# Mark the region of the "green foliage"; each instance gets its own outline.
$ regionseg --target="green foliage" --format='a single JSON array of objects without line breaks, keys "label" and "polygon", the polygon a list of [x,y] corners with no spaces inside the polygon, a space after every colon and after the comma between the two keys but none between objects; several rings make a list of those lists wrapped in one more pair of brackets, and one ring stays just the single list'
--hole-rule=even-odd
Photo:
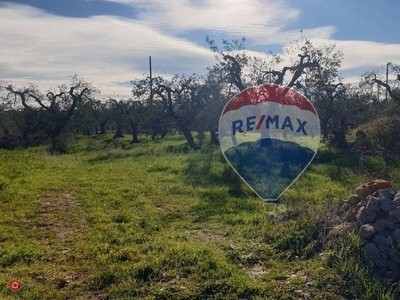
[{"label": "green foliage", "polygon": [[367,154],[370,153],[380,154],[385,157],[392,157],[397,156],[400,151],[400,118],[396,116],[392,117],[386,117],[380,118],[369,123],[358,127],[353,130],[349,138],[351,142],[353,142],[356,149]]},{"label": "green foliage", "polygon": [[68,153],[74,141],[74,136],[69,132],[62,132],[61,134],[53,138],[52,137],[51,143],[49,147],[49,152],[52,154],[63,154]]},{"label": "green foliage", "polygon": [[319,235],[319,231],[321,227],[314,218],[300,217],[299,219],[295,220],[284,225],[285,227],[285,233],[278,238],[274,244],[277,250],[284,252],[290,257],[301,257],[305,255],[308,255],[311,250],[307,249],[313,247],[313,243],[321,243],[321,238],[324,238]]},{"label": "green foliage", "polygon": [[[60,85],[57,92],[50,90],[43,92],[36,86],[32,84],[28,87],[16,87],[11,84],[0,83],[0,91],[5,93],[4,98],[1,100],[9,107],[4,113],[8,118],[7,126],[3,123],[2,127],[5,132],[5,136],[0,143],[7,148],[26,146],[31,146],[44,143],[50,140],[51,144],[49,151],[53,154],[56,153],[63,153],[67,151],[67,146],[66,139],[60,135],[66,131],[67,126],[71,123],[71,119],[78,107],[84,107],[91,97],[95,94],[99,92],[83,79],[74,74],[69,85]],[[15,125],[18,129],[12,135],[11,132]],[[69,129],[67,133],[71,134],[73,130]],[[13,119],[11,116],[17,116]]]},{"label": "green foliage", "polygon": [[379,299],[397,299],[399,296],[399,290],[396,284],[390,286],[381,281],[376,277],[374,281],[375,274],[372,268],[372,263],[366,258],[362,249],[359,237],[353,234],[349,234],[340,237],[333,240],[330,247],[331,248],[330,252],[327,252],[327,265],[337,271],[341,276],[343,280],[343,295],[346,297],[353,297],[358,296],[368,300]]}]

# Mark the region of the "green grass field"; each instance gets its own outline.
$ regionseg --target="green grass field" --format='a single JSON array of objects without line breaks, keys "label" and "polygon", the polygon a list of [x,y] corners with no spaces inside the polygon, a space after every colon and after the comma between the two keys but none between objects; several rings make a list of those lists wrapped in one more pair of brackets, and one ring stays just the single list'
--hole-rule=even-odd
[{"label": "green grass field", "polygon": [[[356,187],[365,181],[362,176],[366,171],[392,181],[394,186],[400,186],[400,170],[378,158],[363,159],[361,165],[357,157],[323,146],[309,168],[281,199],[289,211],[273,216],[265,214],[262,203],[246,185],[241,182],[225,161],[218,147],[206,146],[196,152],[189,149],[181,135],[175,135],[153,141],[142,135],[142,143],[131,145],[129,137],[117,141],[108,136],[80,137],[68,155],[50,156],[44,147],[8,151],[0,149],[0,299],[297,299],[397,299],[397,285],[385,284],[374,277],[367,261],[361,252],[358,238],[350,235],[337,240],[328,240],[325,235],[334,222],[330,211],[336,207],[340,197],[349,197]],[[8,287],[11,279],[19,279],[23,288],[15,292]]]}]

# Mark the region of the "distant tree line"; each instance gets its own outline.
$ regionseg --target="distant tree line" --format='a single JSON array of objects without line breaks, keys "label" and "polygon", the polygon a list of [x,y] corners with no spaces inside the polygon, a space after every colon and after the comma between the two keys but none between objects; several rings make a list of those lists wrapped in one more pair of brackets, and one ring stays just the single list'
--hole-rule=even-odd
[{"label": "distant tree line", "polygon": [[[162,138],[170,132],[179,132],[184,135],[190,147],[194,149],[199,149],[204,141],[205,132],[209,133],[212,144],[218,145],[218,122],[221,111],[229,99],[237,93],[249,87],[266,83],[270,83],[295,89],[310,99],[318,111],[324,140],[341,147],[346,147],[346,135],[351,129],[379,118],[399,113],[400,104],[400,65],[390,64],[390,74],[397,74],[397,80],[386,81],[376,72],[368,72],[362,75],[359,84],[345,85],[339,73],[344,54],[337,50],[335,44],[317,45],[305,38],[293,41],[286,51],[291,60],[289,65],[279,68],[283,60],[282,55],[270,54],[267,58],[249,55],[245,48],[245,39],[229,41],[223,40],[222,45],[218,45],[208,37],[206,40],[215,57],[215,64],[208,67],[206,76],[190,75],[175,75],[171,80],[160,76],[153,78],[148,77],[132,80],[132,97],[128,99],[98,99],[99,91],[83,79],[75,75],[71,79],[70,84],[43,93],[37,86],[17,87],[5,81],[0,82],[0,148],[11,148],[49,143],[51,153],[67,152],[69,137],[78,134],[103,134],[113,129],[115,139],[128,134],[132,135],[132,143],[140,142],[139,133],[150,134],[153,140],[157,137]],[[193,137],[197,132],[197,140]],[[385,97],[386,90],[389,96]]]}]

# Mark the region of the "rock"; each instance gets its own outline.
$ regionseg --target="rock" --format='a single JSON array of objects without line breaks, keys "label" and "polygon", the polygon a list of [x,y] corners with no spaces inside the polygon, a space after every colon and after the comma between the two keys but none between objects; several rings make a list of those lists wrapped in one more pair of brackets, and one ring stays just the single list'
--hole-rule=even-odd
[{"label": "rock", "polygon": [[396,264],[400,264],[400,255],[399,250],[394,249],[390,251],[388,251],[389,253],[390,259],[396,263]]},{"label": "rock", "polygon": [[363,248],[364,252],[365,250],[366,255],[372,259],[380,258],[381,257],[381,253],[379,249],[377,247],[373,242],[369,242],[371,243],[367,243]]},{"label": "rock", "polygon": [[366,207],[361,207],[356,216],[356,219],[361,222],[364,223],[369,223],[374,221],[376,217],[376,215],[375,211]]},{"label": "rock", "polygon": [[399,242],[400,240],[400,229],[398,229],[394,231],[392,235],[393,240],[397,242]]},{"label": "rock", "polygon": [[335,218],[345,223],[335,226],[328,235],[341,235],[347,232],[355,232],[359,233],[361,240],[361,246],[366,255],[373,263],[378,273],[383,279],[390,280],[400,279],[400,191],[393,189],[389,181],[381,180],[376,180],[356,188],[356,194],[347,199],[341,199],[341,219]]},{"label": "rock", "polygon": [[347,214],[345,212],[341,210],[337,210],[335,213],[336,216],[340,218],[342,218]]},{"label": "rock", "polygon": [[383,274],[382,275],[391,282],[397,282],[400,278],[400,272],[396,270],[391,270],[393,271],[387,271],[383,272]]},{"label": "rock", "polygon": [[380,207],[382,211],[386,213],[391,210],[395,208],[395,207],[399,205],[399,204],[395,202],[388,198],[381,198],[380,203]]},{"label": "rock", "polygon": [[344,218],[346,222],[355,222],[357,221],[356,217],[358,212],[358,210],[354,209],[349,210],[346,214]]},{"label": "rock", "polygon": [[372,196],[368,196],[367,199],[368,201],[366,207],[375,211],[376,212],[380,211],[380,199]]},{"label": "rock", "polygon": [[398,192],[395,196],[393,201],[397,203],[399,203],[400,206],[400,192]]},{"label": "rock", "polygon": [[346,215],[344,219],[347,222],[357,222],[357,215],[358,211],[357,210],[353,208],[354,209],[349,210],[346,214]]},{"label": "rock", "polygon": [[360,204],[361,199],[360,197],[356,195],[352,195],[347,201],[348,204],[352,206],[356,206],[359,202]]},{"label": "rock", "polygon": [[374,263],[379,267],[384,268],[393,268],[394,264],[389,260],[381,257],[374,257],[376,258],[371,258]]},{"label": "rock", "polygon": [[381,235],[387,238],[387,237],[392,235],[393,231],[391,230],[384,230],[380,232]]},{"label": "rock", "polygon": [[392,261],[396,263],[396,264],[400,264],[400,253],[397,251],[389,251],[389,255]]},{"label": "rock", "polygon": [[395,207],[395,208],[389,211],[388,214],[391,220],[395,222],[400,222],[400,207]]},{"label": "rock", "polygon": [[342,234],[350,232],[355,232],[357,229],[356,225],[352,223],[345,222],[345,223],[340,224],[331,229],[328,235],[329,237],[342,235]]},{"label": "rock", "polygon": [[390,249],[391,244],[389,240],[381,235],[377,234],[374,235],[373,241],[380,251],[384,253],[388,253]]},{"label": "rock", "polygon": [[375,232],[375,228],[371,225],[369,224],[365,224],[361,226],[360,231],[360,237],[362,240],[367,239],[372,236],[373,236]]},{"label": "rock", "polygon": [[390,188],[386,189],[378,190],[378,197],[381,198],[386,198],[390,200],[394,200],[396,193],[397,195],[397,190],[396,190],[392,188]]},{"label": "rock", "polygon": [[376,217],[377,221],[379,219],[387,219],[387,213],[386,213],[382,211],[378,211],[380,212],[376,212]]},{"label": "rock", "polygon": [[371,182],[364,184],[360,186],[356,189],[356,194],[362,199],[366,199],[366,197],[372,194],[377,190],[390,188],[392,187],[390,182],[385,180],[379,179],[378,179]]},{"label": "rock", "polygon": [[365,206],[367,202],[365,201],[367,200],[363,200],[361,201],[356,205],[355,209],[358,211],[360,208]]},{"label": "rock", "polygon": [[398,191],[395,196],[394,199],[395,200],[396,199],[400,199],[400,191]]},{"label": "rock", "polygon": [[233,244],[232,243],[229,247],[229,250],[239,250],[240,248],[241,247]]},{"label": "rock", "polygon": [[351,208],[351,205],[347,203],[344,203],[341,208],[341,211],[346,212]]},{"label": "rock", "polygon": [[386,219],[380,219],[371,225],[374,227],[374,232],[379,232],[385,230],[394,230],[396,227],[396,225],[392,222]]}]

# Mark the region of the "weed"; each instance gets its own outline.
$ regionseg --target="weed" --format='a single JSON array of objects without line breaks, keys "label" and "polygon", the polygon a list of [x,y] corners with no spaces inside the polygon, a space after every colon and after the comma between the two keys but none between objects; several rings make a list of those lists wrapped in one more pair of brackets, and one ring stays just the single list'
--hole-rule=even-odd
[{"label": "weed", "polygon": [[43,253],[41,249],[32,245],[27,246],[15,247],[11,246],[4,251],[5,252],[0,254],[0,266],[5,267],[9,267],[15,264],[20,263],[29,264],[33,262],[39,258]]},{"label": "weed", "polygon": [[91,289],[96,290],[101,290],[115,283],[116,281],[116,276],[113,272],[109,270],[104,270],[106,271],[102,271],[91,279],[90,285]]}]

